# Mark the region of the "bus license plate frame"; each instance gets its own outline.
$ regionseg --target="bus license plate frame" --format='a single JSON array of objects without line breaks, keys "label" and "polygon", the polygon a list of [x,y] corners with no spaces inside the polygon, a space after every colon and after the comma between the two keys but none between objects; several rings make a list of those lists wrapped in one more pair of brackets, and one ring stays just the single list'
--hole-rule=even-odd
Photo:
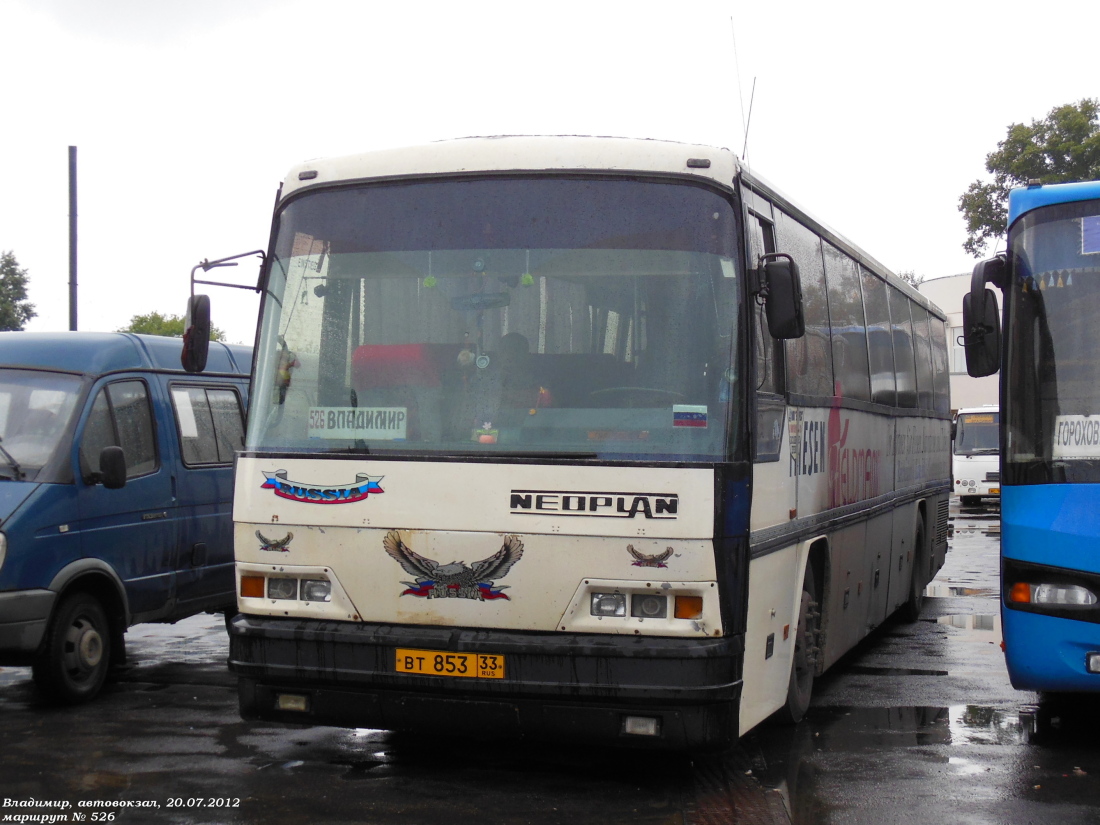
[{"label": "bus license plate frame", "polygon": [[471,678],[504,679],[506,671],[506,657],[500,654],[466,653],[419,649],[397,648],[395,652],[395,671],[402,674],[436,676],[450,678]]}]

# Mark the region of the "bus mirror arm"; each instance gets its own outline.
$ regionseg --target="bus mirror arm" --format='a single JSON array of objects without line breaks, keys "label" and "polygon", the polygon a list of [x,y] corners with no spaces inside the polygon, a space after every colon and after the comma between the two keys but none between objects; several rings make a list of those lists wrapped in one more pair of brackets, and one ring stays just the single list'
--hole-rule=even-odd
[{"label": "bus mirror arm", "polygon": [[757,272],[759,289],[758,294],[765,303],[769,331],[775,339],[793,339],[802,337],[805,329],[801,284],[798,265],[788,253],[768,253],[760,256]]},{"label": "bus mirror arm", "polygon": [[[263,250],[254,250],[213,261],[206,259],[192,268],[190,278],[190,296],[187,308],[181,355],[181,364],[186,372],[199,373],[204,370],[207,362],[211,325],[209,295],[195,295],[195,284],[201,284],[251,290],[258,293],[262,291],[263,263],[267,259]],[[196,279],[196,272],[201,269],[205,273],[214,268],[238,266],[237,259],[254,255],[259,256],[261,265],[261,273],[255,286]]]},{"label": "bus mirror arm", "polygon": [[972,275],[971,290],[963,297],[963,341],[968,373],[971,377],[981,377],[996,374],[1000,365],[1000,318],[998,304],[995,293],[985,285],[989,282],[1002,289],[1006,286],[1007,264],[1003,254],[976,264]]}]

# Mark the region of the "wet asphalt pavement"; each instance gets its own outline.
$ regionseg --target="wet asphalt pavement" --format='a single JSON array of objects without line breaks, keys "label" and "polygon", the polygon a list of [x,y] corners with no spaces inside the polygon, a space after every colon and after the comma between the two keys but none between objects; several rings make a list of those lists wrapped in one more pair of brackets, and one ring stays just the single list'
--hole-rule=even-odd
[{"label": "wet asphalt pavement", "polygon": [[175,625],[134,627],[127,635],[129,661],[93,704],[71,709],[41,705],[26,668],[0,668],[0,807],[0,823],[9,815],[55,815],[63,822],[172,823],[565,823],[712,824],[723,823],[1010,823],[1095,823],[1100,821],[1100,701],[1056,707],[1010,687],[1003,663],[997,598],[998,542],[995,511],[952,509],[954,531],[946,565],[930,588],[921,620],[913,625],[887,623],[818,682],[809,717],[798,727],[763,726],[726,754],[695,757],[576,748],[447,741],[375,731],[244,723],[237,717],[235,683],[224,666],[227,644],[220,617],[195,617]]}]

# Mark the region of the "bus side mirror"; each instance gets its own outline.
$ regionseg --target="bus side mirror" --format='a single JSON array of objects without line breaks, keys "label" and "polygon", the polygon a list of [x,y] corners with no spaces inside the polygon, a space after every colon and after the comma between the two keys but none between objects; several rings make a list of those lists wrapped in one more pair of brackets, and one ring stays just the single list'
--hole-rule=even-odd
[{"label": "bus side mirror", "polygon": [[105,446],[101,452],[100,459],[99,481],[108,489],[121,489],[126,485],[127,475],[125,457],[123,449],[118,446]]},{"label": "bus side mirror", "polygon": [[181,363],[185,371],[193,373],[202,372],[205,368],[207,361],[211,328],[209,295],[192,295],[188,302],[181,358]]},{"label": "bus side mirror", "polygon": [[981,377],[991,375],[998,371],[1000,364],[1000,323],[997,299],[992,290],[983,287],[979,292],[971,292],[965,295],[963,301],[964,350],[968,374],[972,377]]},{"label": "bus side mirror", "polygon": [[774,339],[795,339],[803,336],[805,329],[800,273],[797,264],[787,253],[770,253],[761,257],[763,280],[763,286],[766,293],[766,313],[769,331]]}]

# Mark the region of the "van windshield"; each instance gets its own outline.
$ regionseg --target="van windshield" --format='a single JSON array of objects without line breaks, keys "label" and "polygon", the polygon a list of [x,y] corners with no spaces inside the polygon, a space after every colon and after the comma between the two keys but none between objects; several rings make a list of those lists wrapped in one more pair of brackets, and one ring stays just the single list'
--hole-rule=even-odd
[{"label": "van windshield", "polygon": [[40,471],[49,464],[63,442],[80,394],[82,381],[76,376],[26,370],[0,369],[0,448],[0,480],[46,480],[39,477]]}]

